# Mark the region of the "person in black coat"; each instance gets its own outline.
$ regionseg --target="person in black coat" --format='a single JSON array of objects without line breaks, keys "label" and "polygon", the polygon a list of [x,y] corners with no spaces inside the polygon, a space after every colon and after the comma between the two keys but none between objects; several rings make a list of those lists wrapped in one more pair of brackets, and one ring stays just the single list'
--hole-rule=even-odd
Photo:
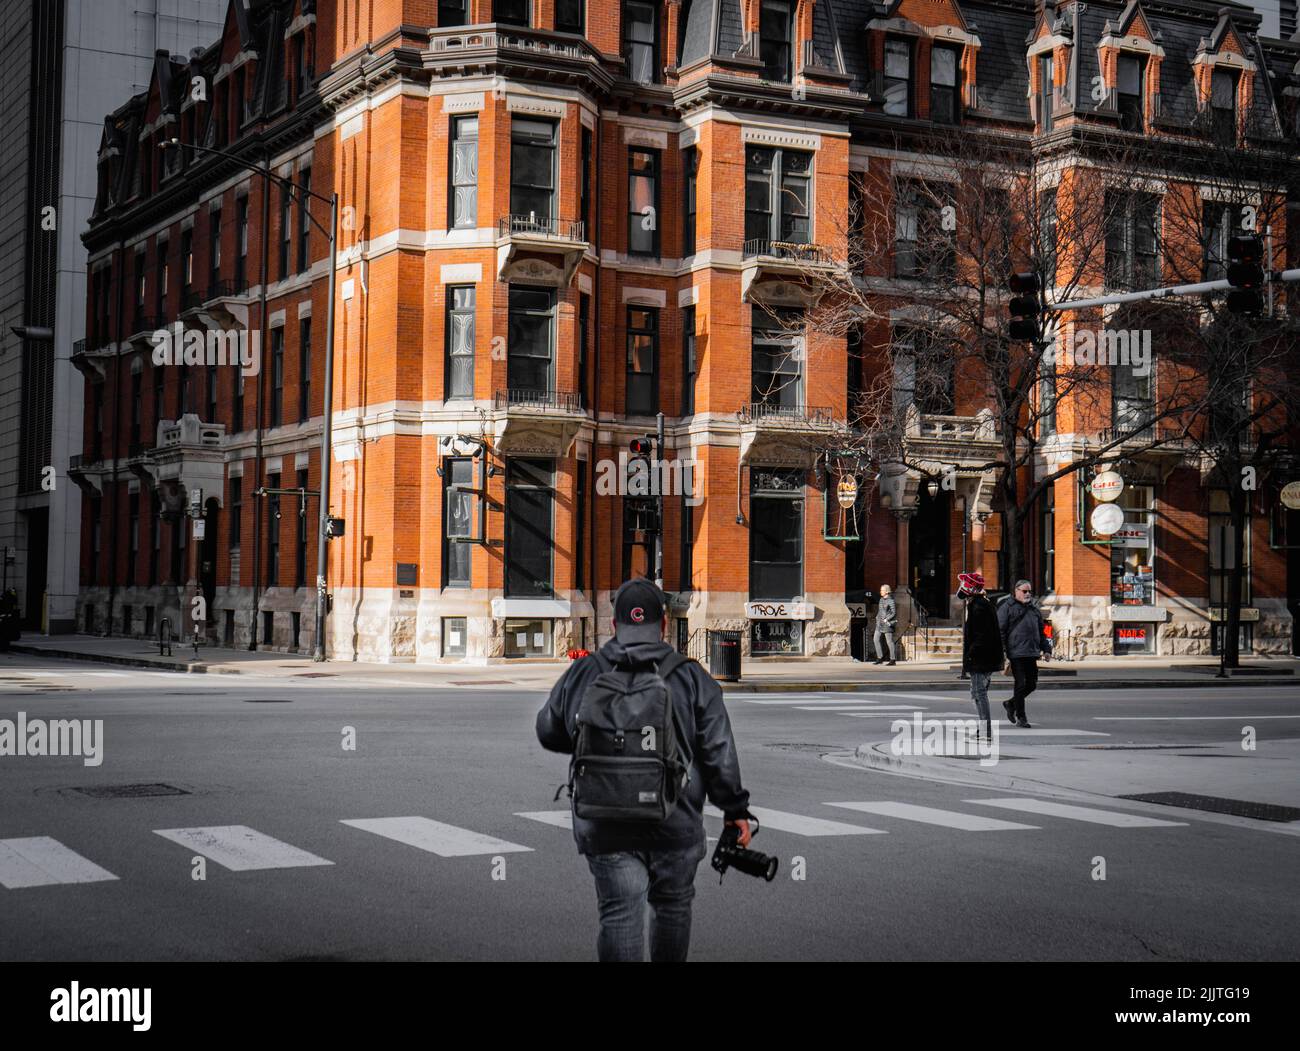
[{"label": "person in black coat", "polygon": [[966,613],[963,630],[962,671],[970,676],[971,694],[986,737],[991,738],[991,723],[987,691],[993,674],[1004,666],[1004,650],[996,612],[984,591],[985,582],[982,574],[977,571],[959,574],[958,597],[966,600]]}]

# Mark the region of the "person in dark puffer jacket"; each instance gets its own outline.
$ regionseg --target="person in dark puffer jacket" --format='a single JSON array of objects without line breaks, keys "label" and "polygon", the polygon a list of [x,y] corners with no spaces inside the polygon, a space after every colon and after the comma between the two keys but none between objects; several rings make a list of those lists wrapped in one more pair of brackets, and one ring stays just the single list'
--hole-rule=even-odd
[{"label": "person in dark puffer jacket", "polygon": [[1019,580],[1016,584],[1012,595],[1003,601],[998,610],[998,618],[1003,644],[1015,682],[1013,696],[1003,703],[1009,721],[1022,728],[1031,728],[1025,713],[1025,699],[1036,689],[1038,677],[1037,658],[1050,656],[1052,644],[1045,634],[1045,622],[1040,612],[1033,602],[1032,585],[1028,580]]},{"label": "person in dark puffer jacket", "polygon": [[958,597],[966,600],[966,613],[963,629],[963,647],[962,672],[970,676],[972,696],[985,738],[992,738],[991,721],[987,692],[993,674],[1003,667],[1004,653],[997,613],[984,592],[985,582],[983,575],[977,571],[959,574]]},{"label": "person in dark puffer jacket", "polygon": [[[750,841],[749,793],[742,788],[737,750],[719,684],[693,659],[680,665],[666,677],[677,722],[693,756],[689,781],[671,814],[661,823],[596,821],[573,817],[573,830],[579,852],[585,855],[596,882],[600,921],[597,956],[603,961],[641,961],[644,957],[644,921],[647,902],[652,907],[650,960],[684,962],[689,949],[694,876],[707,850],[702,817],[706,796],[724,815],[725,823],[739,827],[741,847]],[[646,578],[625,582],[614,595],[614,637],[599,652],[611,665],[656,664],[673,651],[663,639],[667,605],[664,593]],[[537,738],[547,750],[572,754],[579,708],[587,686],[602,672],[597,661],[591,656],[575,662],[558,681],[536,719]]]}]

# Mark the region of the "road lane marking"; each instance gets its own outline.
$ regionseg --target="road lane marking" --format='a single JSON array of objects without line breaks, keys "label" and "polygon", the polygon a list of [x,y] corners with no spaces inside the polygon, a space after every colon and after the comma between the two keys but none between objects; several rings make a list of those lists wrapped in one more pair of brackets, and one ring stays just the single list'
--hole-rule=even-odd
[{"label": "road lane marking", "polygon": [[1086,736],[1111,736],[1105,732],[1068,729],[1044,728],[1032,728],[1026,729],[1017,727],[1003,726],[999,725],[999,733],[1005,736],[1009,735],[1033,737]]},{"label": "road lane marking", "polygon": [[[955,697],[888,692],[882,693],[841,694],[837,695],[815,694],[801,695],[793,694],[774,699],[753,699],[746,697],[739,697],[745,703],[759,705],[792,705],[815,704],[820,705],[849,704],[874,704],[886,701],[907,701],[911,700],[954,703]],[[727,700],[734,698],[736,694],[729,694]]]},{"label": "road lane marking", "polygon": [[1176,716],[1128,717],[1093,717],[1095,721],[1211,721],[1222,720],[1233,721],[1275,719],[1300,719],[1300,715],[1239,715],[1217,716]]},{"label": "road lane marking", "polygon": [[48,837],[31,837],[0,840],[0,884],[7,889],[116,880],[118,877],[73,851],[55,839]]},{"label": "road lane marking", "polygon": [[531,852],[532,848],[508,842],[491,836],[419,816],[342,820],[343,824],[400,842],[443,857],[454,857],[516,852]]},{"label": "road lane marking", "polygon": [[1040,827],[906,803],[892,802],[830,802],[825,805],[967,831],[1029,830]]},{"label": "road lane marking", "polygon": [[517,812],[514,816],[528,819],[572,831],[572,813],[568,810],[550,810],[552,811],[528,812]]},{"label": "road lane marking", "polygon": [[1032,798],[997,798],[993,799],[968,799],[963,802],[974,804],[997,807],[1045,816],[1053,816],[1121,828],[1142,827],[1187,827],[1187,822],[1161,820],[1140,815],[1078,806]]},{"label": "road lane marking", "polygon": [[[761,827],[809,837],[843,836],[850,835],[885,834],[885,830],[877,829],[831,820],[754,807],[750,811],[758,818]],[[706,805],[704,812],[711,817],[724,818],[723,812],[711,805]]]},{"label": "road lane marking", "polygon": [[232,871],[241,871],[330,865],[334,863],[259,832],[247,826],[233,825],[160,830],[154,830],[156,834],[198,853]]}]

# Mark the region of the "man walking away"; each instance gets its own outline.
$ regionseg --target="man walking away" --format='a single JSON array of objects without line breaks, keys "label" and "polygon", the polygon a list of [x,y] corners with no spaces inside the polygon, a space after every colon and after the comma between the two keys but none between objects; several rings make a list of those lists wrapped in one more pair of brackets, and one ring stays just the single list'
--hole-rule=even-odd
[{"label": "man walking away", "polygon": [[971,692],[985,739],[992,740],[991,721],[987,691],[993,674],[1004,666],[1004,650],[997,614],[984,591],[985,581],[981,572],[959,573],[958,597],[966,600],[966,614],[963,630],[962,672],[970,676]]},{"label": "man walking away", "polygon": [[[742,788],[737,752],[720,687],[696,661],[685,659],[663,641],[667,606],[664,594],[647,579],[625,581],[614,596],[614,638],[593,655],[573,663],[553,689],[535,724],[539,741],[547,750],[577,755],[571,773],[574,837],[594,876],[599,913],[598,956],[602,962],[644,960],[646,905],[650,905],[650,960],[682,962],[688,955],[695,872],[707,849],[702,818],[705,796],[724,813],[725,823],[740,828],[739,846],[749,845],[749,794]],[[626,808],[617,805],[619,770],[645,765],[666,737],[682,745],[680,755],[664,756],[665,779],[662,796],[640,776]],[[642,726],[644,714],[627,726],[620,713],[659,695],[660,680],[667,690],[669,706],[662,724]],[[582,818],[579,810],[617,813],[640,806],[634,820]]]},{"label": "man walking away", "polygon": [[1045,637],[1043,616],[1033,602],[1031,582],[1021,579],[1016,584],[1012,596],[1004,601],[998,609],[998,621],[1003,645],[1014,679],[1015,687],[1011,699],[1003,703],[1009,722],[1022,728],[1031,728],[1026,718],[1025,699],[1036,689],[1038,676],[1037,663],[1039,656],[1050,657],[1052,643]]},{"label": "man walking away", "polygon": [[897,610],[896,603],[892,596],[892,588],[888,585],[882,585],[880,590],[881,596],[877,611],[874,638],[874,646],[876,658],[872,663],[878,665],[884,663],[883,658],[882,637],[887,642],[889,654],[888,666],[896,665],[895,632],[897,624]]}]

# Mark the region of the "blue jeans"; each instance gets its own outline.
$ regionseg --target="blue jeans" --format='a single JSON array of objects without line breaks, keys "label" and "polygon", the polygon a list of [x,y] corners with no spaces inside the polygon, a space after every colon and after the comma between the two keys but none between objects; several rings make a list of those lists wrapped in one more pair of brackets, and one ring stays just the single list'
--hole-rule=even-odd
[{"label": "blue jeans", "polygon": [[703,835],[700,843],[680,850],[643,850],[586,855],[595,880],[600,922],[597,949],[600,962],[643,962],[645,953],[645,925],[647,901],[651,907],[650,932],[650,957],[652,962],[685,962],[689,947],[695,872],[705,853]]},{"label": "blue jeans", "polygon": [[987,693],[993,673],[986,673],[970,671],[970,687],[971,695],[977,709],[979,719],[987,724],[990,720],[989,702]]}]

